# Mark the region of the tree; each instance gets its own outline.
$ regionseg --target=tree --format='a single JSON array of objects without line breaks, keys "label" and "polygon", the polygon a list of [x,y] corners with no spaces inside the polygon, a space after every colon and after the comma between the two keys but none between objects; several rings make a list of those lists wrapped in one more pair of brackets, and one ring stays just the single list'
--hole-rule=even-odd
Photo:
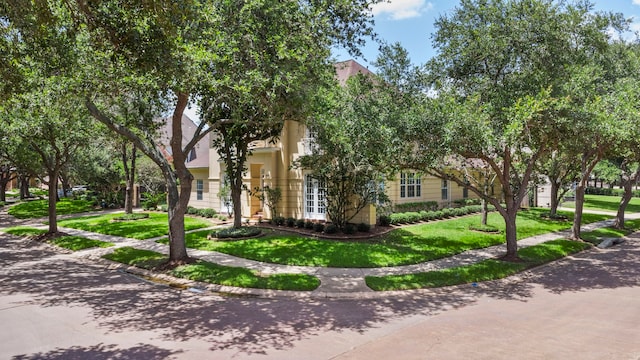
[{"label": "tree", "polygon": [[60,79],[53,77],[44,79],[37,88],[30,92],[26,92],[12,99],[13,109],[8,111],[3,115],[12,131],[16,134],[36,153],[41,168],[45,169],[47,177],[43,181],[48,187],[48,204],[49,227],[48,233],[53,234],[58,233],[56,209],[58,182],[62,169],[70,160],[75,150],[84,144],[91,135],[91,127],[88,121],[88,114],[81,108],[75,106],[77,99],[64,91],[60,91],[59,86]]},{"label": "tree", "polygon": [[364,208],[384,196],[384,189],[378,185],[388,178],[396,168],[390,160],[395,152],[403,147],[398,144],[402,138],[395,133],[398,127],[393,125],[398,121],[402,121],[399,110],[402,106],[402,92],[392,84],[371,74],[367,75],[358,74],[347,80],[344,86],[335,85],[329,88],[319,96],[314,115],[309,121],[307,125],[313,137],[309,146],[311,153],[301,157],[295,166],[308,170],[324,185],[327,216],[337,227],[342,228]]},{"label": "tree", "polygon": [[550,202],[549,207],[550,207],[549,218],[557,218],[557,209],[565,195],[572,189],[572,183],[576,180],[578,173],[578,166],[573,157],[567,155],[569,153],[553,150],[546,154],[537,166],[537,172],[546,176],[551,186]]},{"label": "tree", "polygon": [[[416,163],[427,168],[429,173],[458,183],[491,203],[505,220],[507,252],[504,259],[517,260],[516,216],[522,202],[526,199],[528,186],[536,163],[544,154],[554,148],[574,120],[561,85],[570,80],[567,68],[585,63],[586,54],[601,52],[599,46],[606,43],[606,31],[611,23],[610,17],[592,15],[590,3],[569,4],[540,0],[513,1],[499,0],[478,1],[462,0],[452,13],[438,18],[433,43],[439,54],[427,64],[436,93],[433,98],[425,100],[428,111],[414,126],[413,138],[418,149]],[[473,169],[478,166],[492,168],[501,187],[501,195],[487,196],[480,186],[483,182],[475,179]]]},{"label": "tree", "polygon": [[[22,0],[1,7],[6,20],[20,30],[24,43],[33,44],[33,34],[42,29],[48,29],[59,37],[73,37],[73,44],[63,43],[83,60],[75,62],[76,70],[64,72],[67,76],[79,78],[80,85],[73,90],[83,95],[85,105],[93,117],[115,132],[125,137],[160,167],[166,183],[168,204],[170,264],[178,264],[189,260],[184,242],[184,216],[189,199],[193,178],[185,164],[188,153],[201,138],[228,119],[222,116],[227,105],[234,105],[234,95],[265,94],[253,100],[259,112],[265,112],[263,105],[282,103],[272,99],[297,94],[305,84],[300,80],[289,81],[288,74],[320,74],[329,60],[316,55],[336,44],[345,45],[357,52],[357,47],[371,31],[370,1],[316,0],[306,2],[269,0],[240,2],[230,1],[216,2],[195,0],[176,2],[167,0],[122,2],[118,1],[53,1],[35,6],[28,0]],[[201,108],[203,120],[192,138],[183,140],[181,121],[185,107],[200,100],[205,102]],[[165,158],[153,139],[160,124],[153,121],[168,111],[171,115],[170,147],[172,162]],[[140,104],[135,120],[119,117],[117,105],[126,97],[132,97]],[[233,60],[244,49],[255,45],[249,61],[261,64],[248,71]],[[233,26],[226,28],[227,22],[247,25],[241,33]],[[263,57],[287,60],[276,64],[261,61]],[[252,111],[231,106],[232,112]],[[47,66],[46,61],[41,60],[39,66]],[[261,93],[252,91],[263,87]],[[271,74],[282,74],[274,79]]]}]

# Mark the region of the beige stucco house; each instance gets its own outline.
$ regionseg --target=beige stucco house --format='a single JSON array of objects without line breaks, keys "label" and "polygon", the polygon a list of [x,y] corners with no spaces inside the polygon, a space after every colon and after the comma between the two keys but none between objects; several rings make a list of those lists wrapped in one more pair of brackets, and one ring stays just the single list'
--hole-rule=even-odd
[{"label": "beige stucco house", "polygon": [[[293,162],[310,151],[311,138],[304,123],[286,120],[280,137],[275,142],[259,141],[250,144],[254,154],[247,159],[247,171],[244,180],[245,187],[249,189],[269,187],[282,190],[282,198],[278,205],[277,215],[299,219],[327,220],[325,210],[323,185],[311,176],[311,172],[293,167]],[[225,214],[228,210],[224,200],[220,195],[225,179],[224,165],[207,137],[200,142],[194,152],[195,158],[186,164],[194,176],[190,205],[199,208],[212,208]],[[414,172],[404,172],[397,175],[396,179],[384,184],[385,191],[393,204],[413,202],[436,201],[445,206],[457,199],[465,198],[469,195],[464,189],[449,181],[444,181],[435,177],[419,176]],[[247,217],[252,216],[273,217],[266,205],[245,190],[242,194],[242,214]],[[359,73],[370,73],[370,71],[353,60],[336,64],[338,80],[343,84],[349,77]],[[371,205],[360,212],[352,221],[356,223],[362,222],[376,224],[376,206]],[[186,127],[195,130],[195,125],[187,118],[190,125]],[[184,136],[190,136],[187,129]]]}]

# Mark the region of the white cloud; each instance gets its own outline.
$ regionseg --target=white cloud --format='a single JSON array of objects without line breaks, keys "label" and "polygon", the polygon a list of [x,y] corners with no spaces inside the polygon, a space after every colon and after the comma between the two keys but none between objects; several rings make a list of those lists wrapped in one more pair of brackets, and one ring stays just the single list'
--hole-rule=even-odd
[{"label": "white cloud", "polygon": [[[373,16],[388,14],[391,19],[396,20],[418,17],[423,13],[433,8],[433,3],[422,0],[388,0],[384,2],[376,4],[372,7]],[[640,0],[633,0],[636,1],[640,1]]]},{"label": "white cloud", "polygon": [[640,5],[640,0],[633,0],[633,4],[636,5]]}]

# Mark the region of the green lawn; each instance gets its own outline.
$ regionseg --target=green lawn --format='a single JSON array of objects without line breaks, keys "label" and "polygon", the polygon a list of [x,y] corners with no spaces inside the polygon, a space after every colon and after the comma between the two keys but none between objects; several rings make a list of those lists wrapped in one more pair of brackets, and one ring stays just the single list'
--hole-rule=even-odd
[{"label": "green lawn", "polygon": [[[585,195],[585,200],[584,209],[588,209],[597,210],[617,212],[620,203],[621,197],[615,196],[591,195]],[[640,212],[640,198],[635,198],[634,196],[631,200],[625,211],[630,213],[635,212]],[[562,204],[565,207],[575,207],[575,202],[567,202]]]},{"label": "green lawn", "polygon": [[[102,247],[102,248],[114,246],[114,243],[90,239],[78,236],[61,236],[59,237],[47,240],[48,243],[74,251],[97,247]],[[19,227],[14,227],[3,230],[7,233],[18,236],[37,236],[45,234],[47,230],[23,226],[17,226]]]},{"label": "green lawn", "polygon": [[[113,219],[123,215],[120,213],[90,216],[57,221],[59,226],[89,231],[97,233],[112,235],[143,240],[168,234],[168,217],[166,213],[150,213],[149,218],[140,220],[111,222]],[[205,219],[199,218],[185,217],[185,230],[192,230],[212,226],[211,222]]]},{"label": "green lawn", "polygon": [[[48,200],[34,200],[20,203],[13,206],[8,210],[8,214],[20,219],[48,217]],[[58,215],[71,214],[93,211],[94,209],[92,202],[85,200],[81,200],[61,199],[56,205],[56,211]]]},{"label": "green lawn", "polygon": [[369,276],[365,279],[368,286],[372,289],[378,291],[403,290],[446,286],[485,281],[503,278],[532,267],[546,263],[586,249],[591,245],[585,243],[565,240],[554,240],[537,245],[521,249],[517,252],[524,262],[516,263],[507,262],[491,259],[485,260],[475,264],[428,272],[400,275],[392,275],[379,277]]},{"label": "green lawn", "polygon": [[[205,238],[209,231],[204,231],[187,234],[186,239],[188,247],[197,249],[215,251],[259,261],[290,265],[338,267],[360,267],[364,268],[394,266],[418,263],[454,255],[470,249],[482,248],[504,243],[504,234],[490,234],[469,230],[469,225],[480,223],[480,215],[410,226],[395,230],[381,238],[368,241],[338,241],[313,239],[289,234],[275,233],[259,238],[235,241],[211,241]],[[541,219],[540,215],[546,209],[535,209],[521,213],[518,218],[518,239],[531,236],[570,228],[571,222],[558,222]],[[504,222],[498,213],[492,213],[489,217],[489,224],[504,231]],[[609,217],[601,215],[585,214],[584,223],[603,220]],[[571,218],[572,213],[564,213]],[[166,239],[158,241],[166,243]]]},{"label": "green lawn", "polygon": [[[169,273],[174,276],[209,283],[238,287],[283,290],[312,291],[320,285],[319,279],[313,276],[301,274],[279,274],[266,276],[245,268],[223,266],[203,261],[199,261],[194,264],[180,266]],[[148,269],[153,269],[168,259],[165,255],[152,251],[135,249],[130,247],[124,247],[115,250],[112,254],[108,254],[103,257],[113,261]]]}]

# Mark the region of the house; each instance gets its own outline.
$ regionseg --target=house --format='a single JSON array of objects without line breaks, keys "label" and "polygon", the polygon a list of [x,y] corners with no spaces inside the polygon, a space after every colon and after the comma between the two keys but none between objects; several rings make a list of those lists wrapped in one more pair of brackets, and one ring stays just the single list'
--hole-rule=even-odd
[{"label": "house", "polygon": [[[192,185],[192,191],[189,205],[198,208],[212,208],[212,199],[217,193],[209,192],[210,181],[209,177],[210,147],[210,134],[206,134],[194,147],[187,156],[186,166],[194,177],[194,181]],[[171,126],[172,118],[168,117],[164,122],[164,126],[161,130],[161,136],[160,143],[166,145],[161,145],[161,149],[165,157],[172,162],[172,156],[171,149],[168,145],[171,137]],[[183,115],[181,120],[183,134],[182,141],[183,146],[187,144],[193,137],[198,127],[187,115]]]},{"label": "house", "polygon": [[[254,154],[247,159],[246,166],[247,170],[244,180],[245,188],[250,189],[267,187],[281,189],[282,197],[277,206],[278,216],[291,217],[298,219],[327,220],[324,199],[323,184],[313,178],[311,171],[296,168],[292,166],[299,157],[310,153],[311,137],[305,125],[299,122],[286,120],[281,135],[275,142],[265,141],[255,141],[250,146]],[[211,208],[224,213],[228,212],[227,201],[221,195],[225,186],[225,168],[216,150],[210,145],[206,155],[202,145],[211,141],[203,139],[196,150],[192,162],[187,164],[194,176],[190,205],[199,208]],[[428,176],[420,176],[413,172],[404,172],[397,175],[396,179],[384,184],[385,190],[392,203],[396,204],[414,202],[436,201],[443,206],[447,206],[454,200],[469,197],[467,190],[451,182]],[[244,191],[242,195],[242,215],[247,216],[261,216],[268,218],[274,216],[260,199]],[[372,73],[368,69],[354,61],[350,60],[336,64],[337,79],[343,85],[349,77],[359,73],[366,74]],[[376,207],[372,205],[362,210],[351,222],[364,222],[375,225],[376,219]],[[192,134],[185,130],[185,136]],[[194,129],[195,125],[189,121]]]}]

